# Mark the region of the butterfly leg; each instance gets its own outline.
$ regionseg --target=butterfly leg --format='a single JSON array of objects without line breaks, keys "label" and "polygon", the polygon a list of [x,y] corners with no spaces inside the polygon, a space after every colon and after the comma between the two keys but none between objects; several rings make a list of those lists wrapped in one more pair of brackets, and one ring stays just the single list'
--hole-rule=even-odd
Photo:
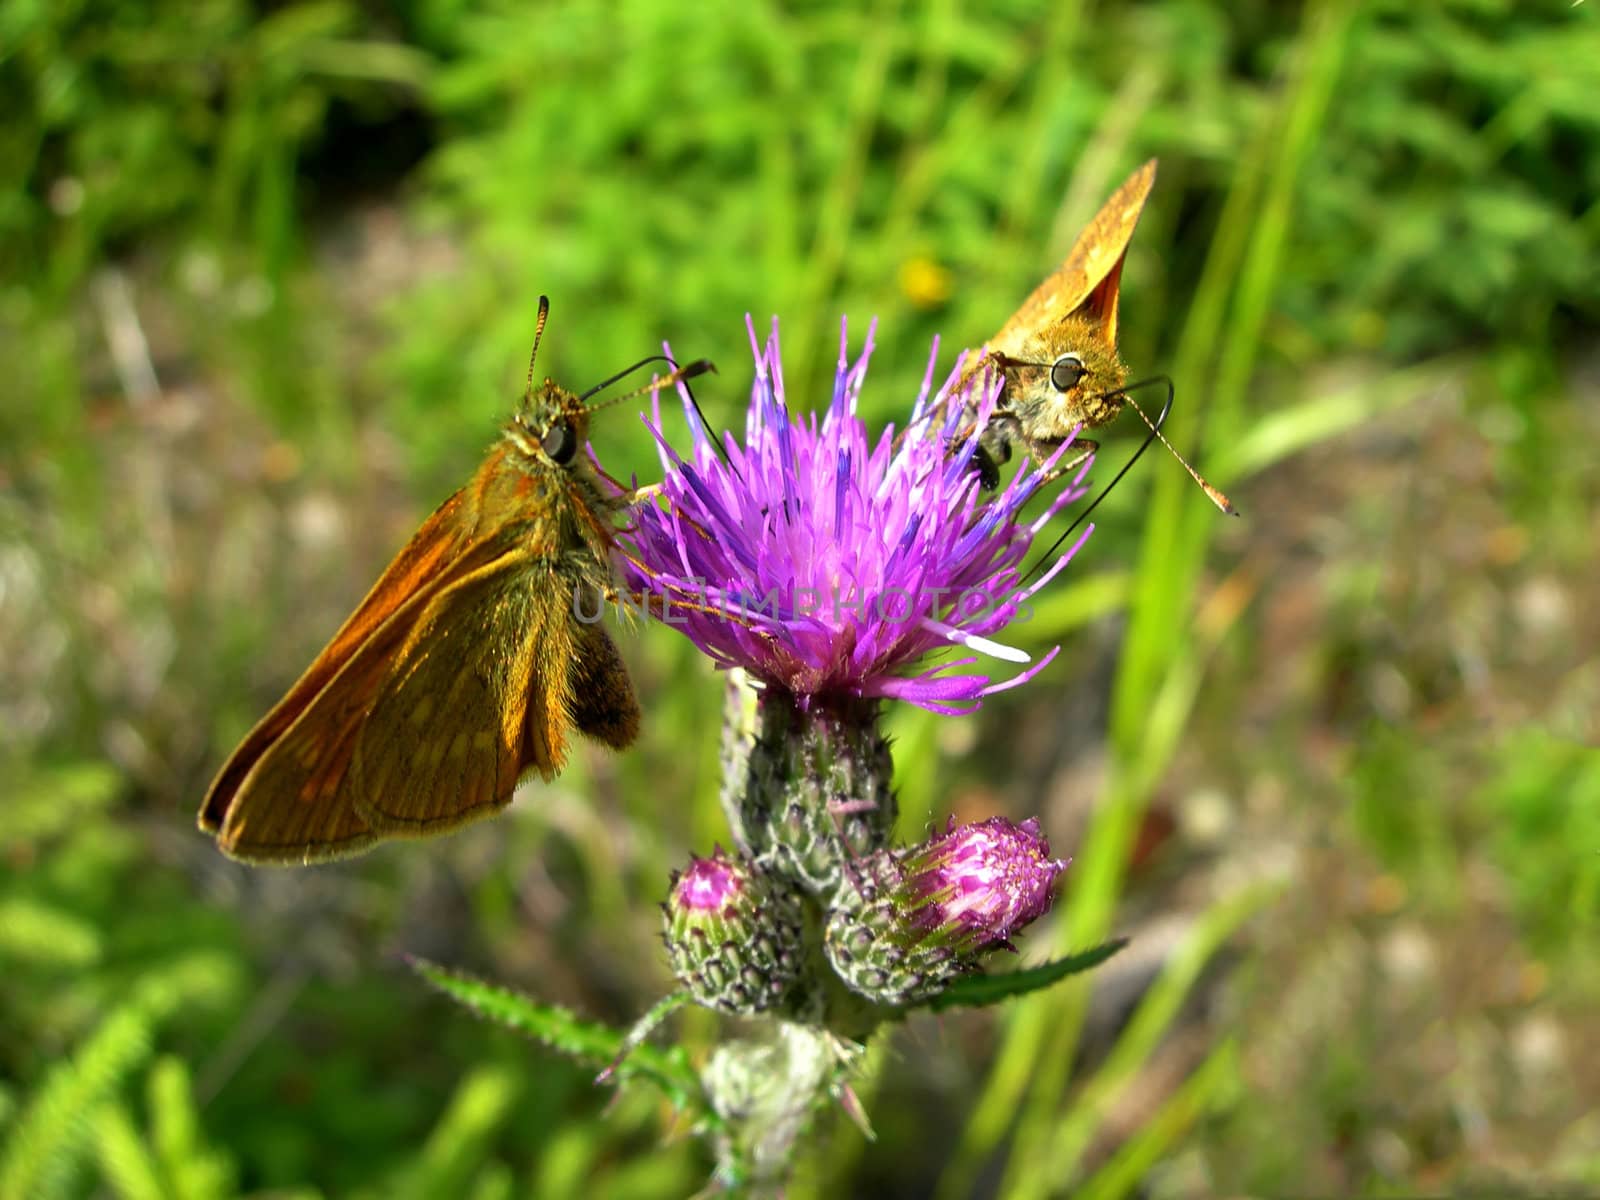
[{"label": "butterfly leg", "polygon": [[617,499],[618,506],[625,508],[631,507],[645,500],[652,499],[662,491],[663,485],[659,483],[640,486],[625,485],[604,469],[596,459],[591,464],[598,475],[620,493]]},{"label": "butterfly leg", "polygon": [[1000,466],[1008,461],[1011,455],[1011,444],[1016,435],[1015,422],[1004,418],[991,418],[990,422],[978,434],[978,445],[972,461],[979,475],[981,488],[987,491],[994,491],[1000,483]]},{"label": "butterfly leg", "polygon": [[661,494],[664,489],[664,484],[656,483],[630,489],[625,489],[621,501],[627,507],[632,507],[644,501],[653,499]]},{"label": "butterfly leg", "polygon": [[[1044,477],[1042,484],[1051,483],[1075,471],[1098,451],[1099,443],[1089,439],[1075,438],[1064,462],[1059,462]],[[1032,449],[1038,461],[1043,461],[1060,446],[1062,439],[1048,440],[1040,439]]]}]

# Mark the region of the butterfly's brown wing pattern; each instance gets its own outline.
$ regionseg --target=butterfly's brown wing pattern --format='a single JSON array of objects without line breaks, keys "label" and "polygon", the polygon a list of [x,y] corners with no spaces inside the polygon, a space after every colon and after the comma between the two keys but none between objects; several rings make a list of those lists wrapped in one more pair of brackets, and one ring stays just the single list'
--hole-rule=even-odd
[{"label": "butterfly's brown wing pattern", "polygon": [[207,832],[218,833],[229,806],[252,768],[350,661],[352,656],[403,604],[437,578],[444,564],[461,552],[461,514],[465,501],[465,487],[443,502],[393,560],[359,606],[291,689],[246,736],[211,785],[200,811],[199,826]]},{"label": "butterfly's brown wing pattern", "polygon": [[1014,357],[1028,357],[1030,340],[1047,333],[1072,314],[1091,315],[1106,346],[1116,347],[1117,298],[1122,268],[1130,241],[1155,180],[1157,162],[1153,158],[1137,169],[1105,203],[1078,238],[1058,269],[1040,284],[990,341],[991,350]]},{"label": "butterfly's brown wing pattern", "polygon": [[[514,422],[469,483],[430,518],[310,669],[230,758],[208,796],[201,818],[227,854],[251,862],[305,863],[348,855],[384,838],[440,833],[505,807],[525,769],[552,778],[565,762],[569,725],[620,748],[638,733],[638,707],[620,657],[604,631],[580,618],[576,596],[590,598],[581,611],[599,616],[599,597],[611,589],[612,515],[623,502],[600,488],[586,459],[570,453],[584,433],[580,415],[572,416],[561,440],[568,452],[559,465],[540,447],[544,419]],[[559,415],[577,400],[547,384],[539,399]]]},{"label": "butterfly's brown wing pattern", "polygon": [[[218,842],[228,854],[251,861],[306,862],[353,853],[383,836],[422,835],[496,811],[510,800],[520,769],[535,647],[550,631],[529,624],[528,594],[539,578],[527,570],[528,550],[507,552],[478,567],[485,548],[480,545],[413,597],[358,647],[333,678],[247,770],[222,822]],[[536,751],[546,762],[561,755],[548,741]],[[565,672],[552,677],[565,690]]]},{"label": "butterfly's brown wing pattern", "polygon": [[[587,446],[590,395],[623,377],[625,371],[579,397],[548,379],[535,388],[533,366],[550,305],[542,295],[523,403],[469,483],[432,514],[301,678],[227,759],[202,804],[199,823],[230,856],[249,862],[306,863],[353,854],[382,839],[441,833],[506,807],[525,770],[551,779],[566,762],[570,727],[617,749],[637,737],[641,712],[621,657],[598,622],[603,599],[615,595],[616,518],[638,495],[605,477]],[[653,390],[715,369],[698,359],[648,386]]]},{"label": "butterfly's brown wing pattern", "polygon": [[548,598],[564,590],[547,556],[520,547],[455,583],[424,612],[396,660],[358,741],[348,787],[353,805],[374,827],[399,836],[428,834],[489,814],[509,803],[519,776],[530,766],[548,780],[565,764],[572,705],[571,666],[577,649],[570,595],[552,607]]}]

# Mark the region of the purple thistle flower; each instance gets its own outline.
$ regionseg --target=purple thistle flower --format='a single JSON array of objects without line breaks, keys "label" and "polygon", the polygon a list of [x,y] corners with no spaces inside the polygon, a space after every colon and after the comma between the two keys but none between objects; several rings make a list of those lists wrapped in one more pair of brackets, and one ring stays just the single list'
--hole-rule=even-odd
[{"label": "purple thistle flower", "polygon": [[1001,816],[958,827],[951,825],[922,844],[899,851],[882,850],[852,863],[851,884],[836,895],[824,931],[824,952],[832,968],[849,989],[877,1003],[894,1006],[915,1004],[941,993],[954,979],[980,969],[983,954],[997,948],[1011,948],[1010,938],[1049,909],[1054,885],[1067,863],[1051,859],[1036,819],[1017,824]]},{"label": "purple thistle flower", "polygon": [[725,854],[719,847],[711,858],[695,858],[681,874],[675,873],[668,901],[663,905],[665,946],[673,971],[697,1002],[720,1011],[749,1015],[784,1005],[800,974],[803,957],[803,920],[797,895],[780,880],[759,871],[750,861]]},{"label": "purple thistle flower", "polygon": [[918,927],[968,953],[987,946],[1006,943],[1011,935],[1049,911],[1056,879],[1067,865],[1067,860],[1051,860],[1048,844],[1035,817],[1016,824],[1003,816],[957,827],[952,819],[945,832],[906,852],[902,864],[904,874],[895,894],[897,907]]},{"label": "purple thistle flower", "polygon": [[975,408],[980,426],[993,411],[1000,383],[987,384],[975,405],[969,393],[951,391],[955,375],[930,400],[937,341],[910,422],[898,435],[891,424],[874,443],[856,413],[876,323],[858,360],[851,365],[843,332],[832,401],[823,419],[792,420],[785,397],[776,321],[764,348],[747,318],[756,364],[744,445],[725,434],[722,459],[684,393],[684,409],[695,443],[687,461],[667,445],[657,408],[652,425],[664,467],[663,506],[641,505],[630,538],[630,585],[663,600],[663,616],[722,667],[745,667],[764,682],[792,693],[803,708],[817,697],[899,698],[940,713],[971,713],[986,695],[1023,683],[1052,660],[1059,646],[1029,668],[998,682],[968,668],[978,661],[976,654],[928,665],[927,656],[956,647],[1012,663],[1028,663],[1028,655],[992,640],[1075,553],[1092,526],[1032,585],[1021,585],[1021,566],[1035,535],[1058,510],[1082,496],[1082,473],[1037,516],[1024,520],[1022,511],[1068,446],[1044,463],[1026,463],[1000,493],[985,495],[971,462],[977,441],[965,436]]},{"label": "purple thistle flower", "polygon": [[716,854],[710,858],[694,858],[689,868],[679,875],[672,892],[673,903],[682,908],[693,912],[720,915],[731,908],[739,898],[743,886],[736,863],[724,856],[719,847]]}]

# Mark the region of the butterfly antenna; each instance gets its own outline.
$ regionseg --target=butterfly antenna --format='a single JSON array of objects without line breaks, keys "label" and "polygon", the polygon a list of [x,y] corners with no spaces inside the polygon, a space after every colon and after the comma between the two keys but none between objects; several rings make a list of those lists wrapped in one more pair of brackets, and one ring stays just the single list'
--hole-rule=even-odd
[{"label": "butterfly antenna", "polygon": [[[635,390],[591,407],[591,411],[606,407],[653,390],[683,384],[690,401],[704,428],[710,430],[712,426],[687,383],[689,379],[705,373],[716,373],[716,368],[709,360],[701,359],[680,368],[676,361],[665,354],[647,356],[578,396],[581,402],[643,366],[653,362],[664,362],[675,368],[671,374]],[[709,438],[715,454],[731,467],[719,438]]]},{"label": "butterfly antenna", "polygon": [[708,432],[708,439],[714,452],[733,473],[742,480],[737,468],[733,466],[727,455],[720,436],[709,436],[715,431],[685,379],[680,381],[691,404],[700,421],[702,428]]},{"label": "butterfly antenna", "polygon": [[1164,384],[1167,390],[1167,398],[1144,440],[1107,486],[1101,490],[1092,502],[1077,515],[1068,527],[1018,582],[1019,587],[1025,585],[1049,562],[1060,547],[1088,518],[1098,506],[1112,491],[1153,441],[1161,437],[1160,428],[1170,413],[1175,395],[1175,389],[1170,377],[1156,376],[1121,390],[1126,391],[1155,384]]},{"label": "butterfly antenna", "polygon": [[[598,383],[578,396],[580,403],[619,381],[640,368],[654,362],[665,362],[676,370],[678,363],[668,356],[659,354],[645,357]],[[628,397],[622,396],[593,407],[598,408],[610,405]],[[635,392],[628,396],[639,394]]]},{"label": "butterfly antenna", "polygon": [[1137,388],[1164,381],[1168,389],[1168,401],[1162,412],[1162,422],[1171,403],[1173,390],[1171,380],[1163,376],[1157,376],[1123,389],[1124,397],[1129,405],[1145,423],[1155,438],[1159,440],[1218,508],[1227,515],[1238,516],[1238,511],[1225,494],[1205,480],[1189,462],[1181,455],[1160,430],[1160,422],[1152,423],[1150,419],[1127,393]]},{"label": "butterfly antenna", "polygon": [[640,387],[588,407],[589,411],[597,411],[664,387],[669,387],[706,373],[716,373],[716,368],[710,360],[700,359],[681,366],[666,355],[656,355],[645,358],[581,395],[580,400],[586,399],[597,391],[609,386],[639,368],[652,362],[666,362],[674,368],[666,375]]},{"label": "butterfly antenna", "polygon": [[531,398],[534,390],[534,366],[540,342],[548,317],[550,303],[547,295],[541,294],[538,299],[538,312],[532,349],[530,353],[525,398]]}]

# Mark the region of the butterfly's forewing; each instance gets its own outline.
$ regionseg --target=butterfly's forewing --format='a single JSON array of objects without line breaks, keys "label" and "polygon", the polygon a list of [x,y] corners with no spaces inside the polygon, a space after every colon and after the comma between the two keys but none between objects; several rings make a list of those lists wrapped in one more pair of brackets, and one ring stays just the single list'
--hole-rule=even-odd
[{"label": "butterfly's forewing", "polygon": [[467,505],[467,488],[463,488],[442,503],[389,565],[355,611],[291,689],[250,732],[222,768],[205,797],[199,817],[200,828],[216,834],[241,785],[262,756],[279,740],[350,660],[352,655],[408,600],[425,590],[430,581],[437,581],[445,564],[460,554],[465,532],[462,514]]},{"label": "butterfly's forewing", "polygon": [[[381,838],[439,834],[509,805],[519,776],[529,767],[550,779],[565,762],[569,724],[615,747],[626,746],[638,732],[638,707],[620,657],[603,629],[579,619],[578,592],[593,596],[606,570],[591,551],[566,544],[573,523],[603,530],[603,522],[549,477],[522,477],[508,467],[503,446],[489,457],[473,481],[430,519],[310,670],[229,761],[207,801],[223,851],[252,862],[311,862],[355,853]],[[382,589],[397,579],[411,589],[393,604]],[[413,573],[420,562],[432,573]]]},{"label": "butterfly's forewing", "polygon": [[518,548],[453,585],[427,608],[397,659],[360,736],[346,792],[359,812],[378,830],[403,836],[439,832],[505,807],[525,766],[551,779],[565,763],[574,621],[549,556]]},{"label": "butterfly's forewing", "polygon": [[1080,235],[1059,268],[1041,283],[989,342],[992,349],[1008,356],[1023,356],[1029,339],[1044,334],[1067,317],[1087,308],[1095,317],[1107,346],[1116,346],[1117,297],[1123,261],[1143,207],[1153,186],[1157,163],[1153,158],[1132,174],[1101,208]]},{"label": "butterfly's forewing", "polygon": [[[436,579],[425,585],[358,646],[328,683],[243,775],[220,824],[219,844],[229,855],[251,861],[310,861],[352,853],[391,830],[359,765],[383,761],[383,750],[423,755],[497,726],[495,713],[461,706],[479,663],[463,662],[456,674],[448,660],[432,654],[427,638],[460,623],[490,633],[518,632],[491,628],[501,590],[484,584],[515,578],[514,556],[503,553],[482,567],[476,564],[489,548],[480,544],[448,565]],[[379,722],[395,717],[389,701],[398,685],[425,667],[433,684],[445,683],[452,694],[437,696],[436,725],[423,729],[424,711],[396,737]],[[423,776],[414,783],[379,772],[381,784],[398,788],[386,804],[402,814],[426,807]],[[480,776],[464,770],[456,784],[437,800],[443,806],[479,808]],[[509,671],[525,655],[501,642]],[[515,701],[518,747],[525,699]],[[498,754],[502,739],[491,737],[488,752]],[[505,800],[516,780],[513,766]],[[373,746],[375,731],[383,741]]]}]

